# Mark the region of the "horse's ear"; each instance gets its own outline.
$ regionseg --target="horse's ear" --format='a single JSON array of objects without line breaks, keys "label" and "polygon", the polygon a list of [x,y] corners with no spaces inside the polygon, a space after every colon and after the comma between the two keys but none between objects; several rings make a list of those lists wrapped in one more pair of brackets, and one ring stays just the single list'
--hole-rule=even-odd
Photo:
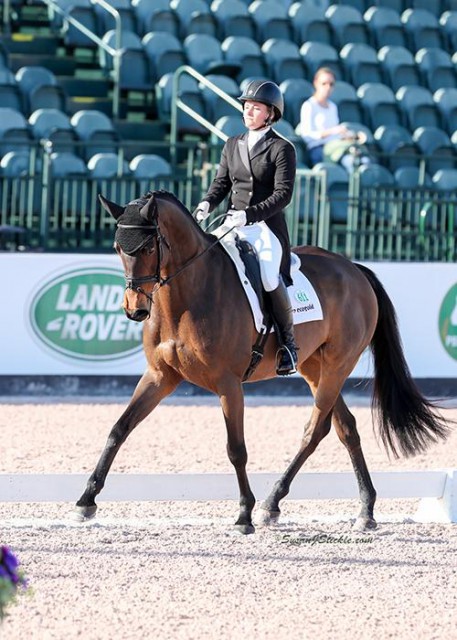
[{"label": "horse's ear", "polygon": [[157,205],[154,196],[151,196],[146,204],[142,207],[140,211],[140,215],[148,222],[152,223],[156,214],[156,207]]},{"label": "horse's ear", "polygon": [[124,208],[117,204],[108,200],[100,194],[98,195],[101,204],[105,210],[117,220],[124,212]]}]

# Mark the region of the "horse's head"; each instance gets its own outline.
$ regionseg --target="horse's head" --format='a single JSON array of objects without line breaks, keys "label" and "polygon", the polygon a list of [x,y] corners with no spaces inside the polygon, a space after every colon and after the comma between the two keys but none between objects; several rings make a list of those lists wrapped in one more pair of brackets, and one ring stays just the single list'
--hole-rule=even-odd
[{"label": "horse's head", "polygon": [[129,319],[140,322],[146,319],[150,313],[153,291],[160,281],[162,238],[158,224],[156,199],[148,194],[123,206],[117,205],[100,195],[99,198],[102,205],[117,221],[114,246],[122,261],[124,268],[126,284],[123,305],[125,313]]}]

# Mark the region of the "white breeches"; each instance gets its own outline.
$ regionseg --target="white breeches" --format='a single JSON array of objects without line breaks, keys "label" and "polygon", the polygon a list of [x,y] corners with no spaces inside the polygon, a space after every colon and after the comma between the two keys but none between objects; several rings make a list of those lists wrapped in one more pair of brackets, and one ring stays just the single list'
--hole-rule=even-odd
[{"label": "white breeches", "polygon": [[239,237],[248,241],[255,249],[259,260],[261,277],[263,286],[267,292],[275,290],[279,285],[279,279],[280,267],[282,256],[282,247],[279,240],[269,228],[265,222],[261,222],[239,228],[236,230]]}]

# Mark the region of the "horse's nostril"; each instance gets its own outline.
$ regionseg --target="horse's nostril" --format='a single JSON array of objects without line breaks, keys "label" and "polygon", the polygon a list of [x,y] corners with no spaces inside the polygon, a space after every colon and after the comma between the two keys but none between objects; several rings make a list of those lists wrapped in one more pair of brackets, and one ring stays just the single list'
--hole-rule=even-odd
[{"label": "horse's nostril", "polygon": [[131,311],[125,310],[125,312],[128,318],[133,321],[140,322],[144,321],[148,316],[149,315],[147,310],[143,309],[136,309],[135,311]]}]

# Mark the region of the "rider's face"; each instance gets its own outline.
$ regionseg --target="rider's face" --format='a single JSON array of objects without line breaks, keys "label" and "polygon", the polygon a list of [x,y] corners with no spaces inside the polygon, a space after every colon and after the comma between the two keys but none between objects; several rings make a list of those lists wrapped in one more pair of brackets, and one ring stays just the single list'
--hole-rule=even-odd
[{"label": "rider's face", "polygon": [[245,124],[248,129],[253,130],[263,127],[270,114],[270,108],[266,105],[262,103],[248,100],[249,101],[244,102],[243,115]]}]

